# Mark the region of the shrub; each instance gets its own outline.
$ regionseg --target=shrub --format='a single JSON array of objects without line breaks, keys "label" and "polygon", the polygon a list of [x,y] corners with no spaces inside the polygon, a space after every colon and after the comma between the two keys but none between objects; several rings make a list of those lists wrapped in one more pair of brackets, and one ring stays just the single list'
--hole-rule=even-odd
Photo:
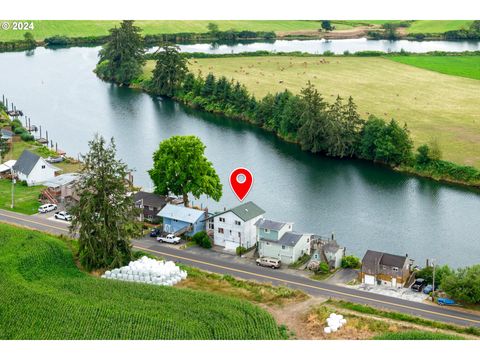
[{"label": "shrub", "polygon": [[329,50],[327,50],[323,52],[323,56],[334,56],[335,54],[335,53]]},{"label": "shrub", "polygon": [[20,138],[21,136],[21,140],[26,141],[32,141],[34,140],[34,136],[31,134],[27,132],[23,132],[22,134],[21,132]]},{"label": "shrub", "polygon": [[26,130],[22,127],[16,127],[14,131],[15,134],[20,135],[24,133],[25,133]]},{"label": "shrub", "polygon": [[236,249],[236,253],[239,257],[240,256],[247,252],[247,249],[246,248],[242,246],[238,246]]},{"label": "shrub", "polygon": [[355,269],[359,268],[361,264],[360,259],[352,255],[347,256],[343,257],[341,264],[342,268],[350,268]]},{"label": "shrub", "polygon": [[207,249],[212,247],[212,243],[211,240],[205,231],[201,231],[193,235],[192,240],[193,241],[201,247],[206,248],[208,248]]},{"label": "shrub", "polygon": [[316,272],[319,273],[325,274],[329,272],[329,265],[325,262],[320,262],[320,263]]}]

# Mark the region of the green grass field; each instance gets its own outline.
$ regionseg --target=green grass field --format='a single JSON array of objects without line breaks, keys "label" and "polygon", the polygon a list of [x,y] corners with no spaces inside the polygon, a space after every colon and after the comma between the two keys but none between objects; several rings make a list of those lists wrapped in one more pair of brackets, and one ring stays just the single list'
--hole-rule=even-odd
[{"label": "green grass field", "polygon": [[438,72],[443,74],[459,76],[480,80],[480,56],[392,56],[387,58],[404,64],[415,66],[421,68]]},{"label": "green grass field", "polygon": [[38,198],[41,191],[44,187],[42,186],[37,186],[29,187],[18,182],[15,186],[14,191],[14,209],[11,209],[11,188],[12,184],[10,180],[0,179],[0,209],[10,210],[29,215],[37,213],[40,205]]},{"label": "green grass field", "polygon": [[459,336],[440,333],[431,332],[425,331],[418,331],[414,330],[412,331],[408,331],[391,333],[387,333],[374,337],[373,340],[465,340],[465,338]]},{"label": "green grass field", "polygon": [[[361,58],[355,57],[326,57],[324,64],[319,57],[246,57],[194,59],[190,60],[190,68],[195,74],[200,70],[205,77],[209,72],[235,79],[246,85],[248,89],[258,97],[287,89],[297,94],[309,80],[315,85],[328,101],[333,101],[338,94],[343,97],[353,96],[361,115],[365,118],[372,114],[388,119],[394,118],[402,123],[407,122],[416,146],[436,138],[441,146],[445,159],[460,164],[480,167],[480,153],[477,148],[480,140],[480,81],[463,77],[446,75],[378,57]],[[153,62],[146,64],[146,73],[152,70]]]},{"label": "green grass field", "polygon": [[[224,31],[232,29],[239,30],[264,31],[284,31],[315,30],[321,27],[320,21],[295,20],[187,20],[183,21],[179,20],[163,20],[141,21],[134,22],[143,29],[143,34],[178,33],[185,32],[202,33],[206,33],[208,23],[212,22],[218,25],[220,30]],[[34,28],[32,32],[37,40],[41,40],[54,35],[62,35],[72,37],[97,36],[108,35],[108,30],[121,22],[117,21],[69,20],[33,20]],[[4,30],[0,32],[0,41],[15,40],[22,39],[25,31]],[[349,24],[333,24],[340,30],[351,28]]]},{"label": "green grass field", "polygon": [[81,271],[75,266],[72,254],[64,242],[53,237],[37,232],[0,224],[0,289],[0,339],[277,339],[281,338],[280,330],[272,317],[265,311],[246,301],[199,291],[117,281],[97,278]]},{"label": "green grass field", "polygon": [[442,33],[453,30],[458,30],[463,28],[468,29],[471,24],[472,24],[473,20],[417,20],[412,23],[410,27],[407,28],[407,33],[413,34],[418,33]]}]

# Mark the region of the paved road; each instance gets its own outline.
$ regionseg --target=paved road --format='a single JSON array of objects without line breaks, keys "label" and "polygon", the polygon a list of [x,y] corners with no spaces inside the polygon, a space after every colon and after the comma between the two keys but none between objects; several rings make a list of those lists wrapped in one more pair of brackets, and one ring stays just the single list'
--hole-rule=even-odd
[{"label": "paved road", "polygon": [[[236,261],[227,261],[211,252],[191,252],[187,250],[182,250],[166,245],[162,245],[152,240],[141,239],[134,241],[134,247],[165,258],[181,262],[207,271],[232,275],[240,278],[272,283],[276,285],[283,285],[302,290],[314,296],[329,297],[360,303],[418,316],[425,318],[459,325],[480,327],[480,315],[467,313],[450,308],[409,301],[372,293],[365,292],[350,288],[313,280],[299,275],[295,275]],[[0,210],[0,221],[6,222],[56,234],[68,234],[67,224],[39,217],[23,215]]]}]

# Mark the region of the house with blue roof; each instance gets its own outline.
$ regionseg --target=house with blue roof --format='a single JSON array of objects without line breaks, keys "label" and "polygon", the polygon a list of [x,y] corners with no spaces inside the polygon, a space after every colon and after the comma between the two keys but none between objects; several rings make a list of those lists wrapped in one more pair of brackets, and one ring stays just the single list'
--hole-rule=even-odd
[{"label": "house with blue roof", "polygon": [[285,264],[290,264],[296,262],[299,258],[305,254],[311,255],[311,243],[313,239],[313,234],[308,234],[298,233],[293,231],[293,223],[289,222],[281,222],[265,219],[259,219],[255,224],[257,230],[258,252],[261,257],[270,257],[278,259]]},{"label": "house with blue roof", "polygon": [[163,231],[176,234],[177,236],[182,235],[192,236],[201,231],[205,231],[207,212],[203,210],[200,210],[179,205],[167,204],[158,212],[157,216],[162,218],[163,222]]}]

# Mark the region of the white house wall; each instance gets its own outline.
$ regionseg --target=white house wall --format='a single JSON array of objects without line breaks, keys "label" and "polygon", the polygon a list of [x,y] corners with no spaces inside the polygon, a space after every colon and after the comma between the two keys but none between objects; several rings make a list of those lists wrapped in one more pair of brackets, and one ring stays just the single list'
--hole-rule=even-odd
[{"label": "white house wall", "polygon": [[[54,177],[55,177],[56,168],[54,168],[44,160],[40,159],[35,165],[28,176],[28,178],[25,174],[19,173],[17,175],[20,181],[27,181],[28,186],[38,185]],[[41,167],[44,166],[44,168]]]},{"label": "white house wall", "polygon": [[[214,244],[223,247],[227,250],[231,251],[235,251],[238,246],[242,246],[246,248],[250,248],[256,244],[256,228],[254,225],[257,220],[262,217],[261,215],[245,222],[231,211],[214,217]],[[219,229],[223,229],[223,234],[219,232]],[[239,220],[240,225],[234,223]],[[220,221],[220,219],[225,219],[225,221]]]}]

